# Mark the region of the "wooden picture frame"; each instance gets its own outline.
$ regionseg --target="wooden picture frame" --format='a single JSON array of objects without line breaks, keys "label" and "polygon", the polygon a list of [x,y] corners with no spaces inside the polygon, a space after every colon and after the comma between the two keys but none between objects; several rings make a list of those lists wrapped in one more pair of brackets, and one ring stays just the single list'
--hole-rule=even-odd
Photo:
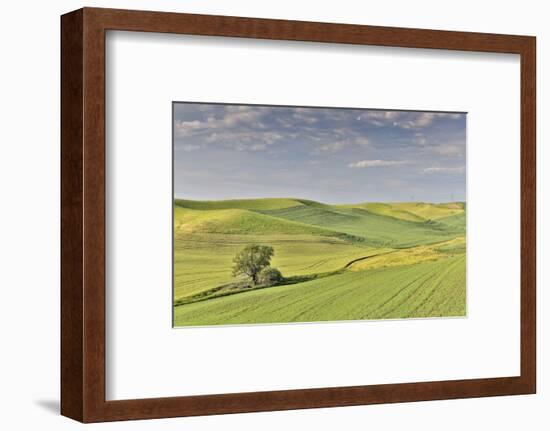
[{"label": "wooden picture frame", "polygon": [[[83,8],[61,17],[61,119],[61,414],[83,422],[92,422],[312,408],[536,393],[536,156],[535,152],[536,108],[535,71],[536,41],[534,37],[294,21],[90,8]],[[512,377],[292,390],[106,401],[105,330],[105,35],[106,30],[117,30],[351,44],[519,54],[521,58],[521,375]]]}]

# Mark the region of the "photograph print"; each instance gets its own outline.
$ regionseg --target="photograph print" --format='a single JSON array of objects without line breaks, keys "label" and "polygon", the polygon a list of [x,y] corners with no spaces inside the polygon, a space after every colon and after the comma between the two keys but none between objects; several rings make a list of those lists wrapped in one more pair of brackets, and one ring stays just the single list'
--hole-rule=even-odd
[{"label": "photograph print", "polygon": [[173,327],[424,318],[466,317],[466,113],[365,109],[173,102]]}]

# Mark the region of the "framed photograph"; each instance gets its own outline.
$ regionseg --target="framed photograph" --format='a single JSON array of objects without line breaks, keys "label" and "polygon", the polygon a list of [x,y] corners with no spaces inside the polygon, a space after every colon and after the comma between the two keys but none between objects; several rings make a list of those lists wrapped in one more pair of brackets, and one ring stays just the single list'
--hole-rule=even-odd
[{"label": "framed photograph", "polygon": [[243,324],[456,317],[466,317],[466,113],[198,103],[177,102],[173,103],[174,229],[174,327]]},{"label": "framed photograph", "polygon": [[62,127],[61,414],[83,422],[93,422],[523,394],[536,392],[536,356],[535,37],[123,10],[85,8],[61,16]]}]

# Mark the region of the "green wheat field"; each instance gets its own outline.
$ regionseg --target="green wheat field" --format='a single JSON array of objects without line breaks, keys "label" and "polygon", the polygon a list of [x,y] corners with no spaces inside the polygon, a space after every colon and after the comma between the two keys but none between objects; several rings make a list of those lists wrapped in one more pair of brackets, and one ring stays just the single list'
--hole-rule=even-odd
[{"label": "green wheat field", "polygon": [[[466,316],[466,208],[463,202],[437,204],[417,202],[332,205],[301,199],[265,199],[209,201],[174,200],[174,326],[276,323]],[[232,271],[234,255],[250,244],[269,246],[275,250],[270,267],[276,267],[284,278],[273,285],[252,284],[241,276],[233,276]]]}]

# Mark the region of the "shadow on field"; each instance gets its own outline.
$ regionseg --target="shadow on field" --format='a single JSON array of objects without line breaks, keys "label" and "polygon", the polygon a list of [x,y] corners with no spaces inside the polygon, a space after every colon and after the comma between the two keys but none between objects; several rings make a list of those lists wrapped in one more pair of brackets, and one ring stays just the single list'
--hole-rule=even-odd
[{"label": "shadow on field", "polygon": [[310,281],[341,273],[345,269],[322,273],[288,277],[277,283],[270,285],[262,285],[252,286],[247,282],[240,282],[225,284],[200,293],[191,297],[174,301],[174,307],[226,296],[245,292],[249,292],[262,289],[273,288],[279,286],[291,285]]}]

